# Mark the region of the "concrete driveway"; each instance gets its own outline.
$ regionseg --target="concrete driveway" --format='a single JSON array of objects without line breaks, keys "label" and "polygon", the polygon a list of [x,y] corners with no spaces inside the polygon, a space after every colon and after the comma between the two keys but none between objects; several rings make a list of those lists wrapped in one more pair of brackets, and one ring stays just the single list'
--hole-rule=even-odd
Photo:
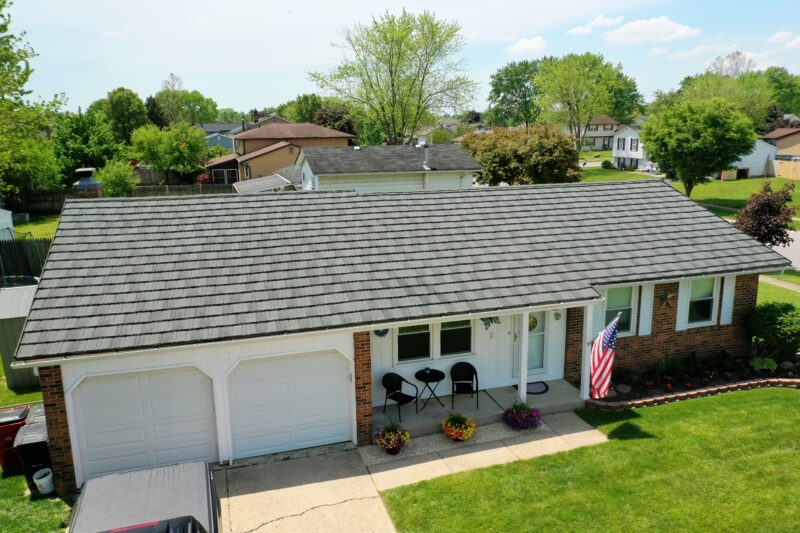
[{"label": "concrete driveway", "polygon": [[297,532],[302,531],[349,532],[391,532],[395,530],[376,488],[357,450],[352,450],[279,462],[267,462],[223,469],[217,472],[217,482],[222,505],[222,525],[224,533]]}]

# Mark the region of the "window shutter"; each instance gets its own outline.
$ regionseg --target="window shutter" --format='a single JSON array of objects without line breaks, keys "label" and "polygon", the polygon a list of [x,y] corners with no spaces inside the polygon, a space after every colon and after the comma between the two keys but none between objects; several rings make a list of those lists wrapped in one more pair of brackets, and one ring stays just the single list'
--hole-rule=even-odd
[{"label": "window shutter", "polygon": [[687,329],[688,325],[688,313],[691,281],[685,280],[679,282],[679,286],[677,306],[676,329],[678,331],[683,331]]},{"label": "window shutter", "polygon": [[720,325],[728,325],[732,323],[734,303],[735,293],[736,275],[726,275],[723,279],[723,284],[722,299],[720,317]]},{"label": "window shutter", "polygon": [[651,334],[652,328],[653,307],[654,287],[654,283],[646,283],[641,286],[641,295],[639,313],[639,329],[638,334],[641,336],[646,336]]}]

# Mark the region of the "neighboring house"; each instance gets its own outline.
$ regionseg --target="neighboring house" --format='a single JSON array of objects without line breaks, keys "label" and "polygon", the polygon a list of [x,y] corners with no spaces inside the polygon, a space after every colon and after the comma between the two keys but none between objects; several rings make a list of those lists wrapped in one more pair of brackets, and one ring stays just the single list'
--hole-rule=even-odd
[{"label": "neighboring house", "polygon": [[[582,398],[589,397],[588,370],[591,342],[610,318],[622,313],[616,365],[642,370],[667,354],[708,356],[726,350],[734,356],[750,354],[748,315],[755,309],[759,274],[790,268],[790,261],[752,239],[660,180],[627,181],[392,193],[310,192],[81,200],[67,200],[15,357],[14,367],[39,368],[54,475],[60,493],[108,472],[195,460],[230,462],[264,454],[346,441],[367,444],[373,433],[373,410],[384,405],[381,377],[390,370],[413,380],[415,372],[426,367],[447,371],[455,362],[468,361],[478,369],[482,389],[501,388],[524,402],[527,382],[565,379],[578,384]],[[452,387],[445,377],[439,394]]]},{"label": "neighboring house", "polygon": [[475,175],[482,168],[461,146],[452,144],[426,146],[386,145],[362,147],[330,148],[307,147],[303,149],[295,165],[301,169],[302,189],[374,191],[400,191],[467,188],[472,187]]},{"label": "neighboring house", "polygon": [[14,231],[13,216],[12,212],[4,209],[0,209],[0,240],[10,240],[14,239]]},{"label": "neighboring house", "polygon": [[724,180],[732,180],[750,177],[768,177],[776,175],[774,167],[777,154],[777,147],[760,139],[754,141],[752,152],[744,156],[738,161],[731,166],[731,170],[725,171],[720,173],[720,178]]},{"label": "neighboring house", "polygon": [[777,149],[777,156],[795,156],[800,157],[800,128],[778,128],[762,136],[762,139],[768,143],[774,145]]},{"label": "neighboring house", "polygon": [[263,125],[277,123],[287,124],[292,122],[276,115],[275,115],[271,115],[260,119],[256,117],[255,121],[251,123],[247,123],[243,120],[239,123],[216,122],[210,123],[200,123],[196,127],[203,130],[206,136],[208,146],[220,146],[231,152],[234,150],[235,145],[234,136],[239,133],[246,130]]},{"label": "neighboring house", "polygon": [[271,175],[277,170],[293,164],[297,158],[301,146],[347,146],[353,135],[308,123],[291,123],[277,121],[254,127],[235,135],[235,152],[209,162],[206,167],[214,183],[228,183]]},{"label": "neighboring house", "polygon": [[16,348],[22,332],[25,321],[30,311],[37,285],[33,284],[14,287],[0,288],[0,355],[5,376],[5,384],[14,391],[39,386],[39,380],[32,369],[12,369],[11,365]]},{"label": "neighboring house", "polygon": [[613,143],[612,157],[614,166],[623,169],[641,170],[653,172],[657,170],[655,163],[651,162],[647,154],[643,143],[640,138],[640,128],[637,126],[623,126],[615,132],[612,139]]},{"label": "neighboring house", "polygon": [[599,115],[591,118],[587,129],[584,135],[582,150],[604,150],[611,149],[614,138],[614,132],[623,125],[614,119],[606,115]]},{"label": "neighboring house", "polygon": [[295,190],[301,186],[301,170],[295,166],[288,166],[276,171],[272,175],[238,182],[233,185],[236,192],[243,194],[259,193],[280,190]]}]

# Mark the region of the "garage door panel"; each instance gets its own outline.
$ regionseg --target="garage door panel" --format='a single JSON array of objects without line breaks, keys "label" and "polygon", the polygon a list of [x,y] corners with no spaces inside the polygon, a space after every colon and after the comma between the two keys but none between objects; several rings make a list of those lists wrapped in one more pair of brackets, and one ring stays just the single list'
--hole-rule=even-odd
[{"label": "garage door panel", "polygon": [[243,362],[232,372],[229,380],[231,419],[235,459],[350,440],[351,423],[350,418],[351,384],[349,378],[349,364],[345,358],[335,353],[324,353]]},{"label": "garage door panel", "polygon": [[[87,379],[77,387],[74,394],[80,455],[85,480],[108,473],[163,464],[196,460],[212,461],[218,458],[212,388],[210,379],[195,368],[182,368],[173,370]],[[115,394],[119,390],[125,392],[122,396]]]}]

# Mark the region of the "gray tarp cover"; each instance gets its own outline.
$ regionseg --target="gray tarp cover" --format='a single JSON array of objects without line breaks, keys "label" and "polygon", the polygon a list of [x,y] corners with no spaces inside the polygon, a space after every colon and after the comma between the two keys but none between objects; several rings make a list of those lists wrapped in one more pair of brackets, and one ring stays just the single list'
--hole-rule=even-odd
[{"label": "gray tarp cover", "polygon": [[211,500],[206,463],[200,462],[159,467],[103,476],[86,482],[74,514],[70,533],[97,533],[105,530],[184,516],[194,516],[208,532],[212,532],[210,515],[215,504]]}]

